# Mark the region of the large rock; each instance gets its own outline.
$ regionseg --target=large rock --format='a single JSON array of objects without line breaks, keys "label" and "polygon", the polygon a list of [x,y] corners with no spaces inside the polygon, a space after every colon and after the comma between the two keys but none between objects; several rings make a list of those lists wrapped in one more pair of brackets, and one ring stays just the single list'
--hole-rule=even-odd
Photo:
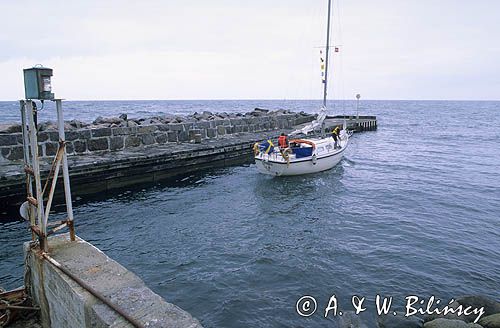
[{"label": "large rock", "polygon": [[134,121],[131,120],[127,121],[127,127],[132,127],[139,126],[137,125],[139,124]]},{"label": "large rock", "polygon": [[111,128],[100,128],[98,129],[92,129],[91,132],[93,138],[98,137],[111,136]]},{"label": "large rock", "polygon": [[56,154],[59,147],[59,144],[54,142],[49,142],[45,143],[45,156],[53,156]]},{"label": "large rock", "polygon": [[202,115],[197,112],[193,113],[195,114],[189,115],[188,114],[188,118],[193,118],[197,120],[201,120],[202,119]]},{"label": "large rock", "polygon": [[277,115],[281,115],[291,113],[288,110],[284,109],[280,109],[276,110],[270,113],[270,114],[275,116]]},{"label": "large rock", "polygon": [[167,141],[170,142],[176,142],[178,141],[177,136],[177,132],[173,131],[168,131],[167,134]]},{"label": "large rock", "polygon": [[203,121],[208,120],[214,115],[211,112],[207,111],[203,111],[201,114],[196,112],[192,115],[188,116],[197,120],[201,120]]},{"label": "large rock", "polygon": [[161,123],[166,124],[170,123],[174,121],[175,121],[175,116],[168,114],[166,114],[164,115],[159,118]]},{"label": "large rock", "polygon": [[160,144],[164,144],[168,142],[168,136],[166,132],[156,132],[154,135],[156,142],[156,143]]},{"label": "large rock", "polygon": [[378,317],[378,327],[381,328],[422,328],[424,325],[424,320],[420,318],[415,316],[407,317],[399,316],[386,315]]},{"label": "large rock", "polygon": [[110,149],[111,151],[120,150],[124,148],[124,138],[121,136],[113,136],[115,137],[110,137]]},{"label": "large rock", "polygon": [[10,128],[11,124],[7,124],[3,123],[5,124],[0,124],[0,134],[1,134],[10,133],[6,131],[8,130],[6,129]]},{"label": "large rock", "polygon": [[91,151],[95,151],[108,150],[109,148],[109,146],[108,139],[104,137],[102,138],[97,138],[88,140],[87,144],[88,146],[88,150]]},{"label": "large rock", "polygon": [[73,119],[75,120],[70,120],[68,123],[73,127],[77,129],[80,129],[89,125],[90,124],[85,123],[81,121],[77,120]]},{"label": "large rock", "polygon": [[46,121],[48,122],[43,122],[38,124],[37,128],[39,132],[41,131],[52,130],[58,129],[57,128],[57,123],[53,121]]},{"label": "large rock", "polygon": [[500,328],[500,313],[495,314],[491,315],[482,318],[479,320],[479,324],[485,328]]},{"label": "large rock", "polygon": [[150,145],[155,143],[156,142],[155,137],[150,133],[146,133],[148,134],[144,134],[141,136],[142,144],[145,145]]},{"label": "large rock", "polygon": [[150,117],[152,118],[140,119],[139,121],[140,125],[149,125],[162,123],[158,117]]},{"label": "large rock", "polygon": [[79,154],[84,153],[87,151],[87,144],[86,140],[77,140],[73,142],[74,147],[74,151]]},{"label": "large rock", "polygon": [[15,146],[10,148],[10,152],[7,157],[10,160],[19,160],[24,158],[24,150],[22,146]]},{"label": "large rock", "polygon": [[347,312],[343,312],[342,316],[338,316],[338,327],[341,328],[369,328],[370,326],[365,323],[362,319],[360,315],[356,315],[354,312],[350,311],[345,311]]},{"label": "large rock", "polygon": [[12,124],[14,125],[10,125],[5,131],[7,133],[15,133],[22,132],[22,128],[20,124]]},{"label": "large rock", "polygon": [[140,146],[141,144],[141,138],[140,138],[136,136],[132,136],[130,135],[125,138],[125,148],[136,147]]},{"label": "large rock", "polygon": [[93,124],[110,124],[108,125],[115,124],[119,124],[123,121],[122,119],[118,117],[104,118],[100,116],[94,120]]},{"label": "large rock", "polygon": [[[466,317],[463,314],[459,316],[457,313],[450,313],[446,314],[434,314],[428,315],[424,317],[424,321],[427,322],[440,318],[444,318],[454,320],[468,321]],[[450,309],[457,309],[460,305],[456,300],[449,304],[448,305]]]},{"label": "large rock", "polygon": [[[479,308],[484,307],[484,313],[483,317],[498,313],[500,313],[500,303],[486,296],[464,296],[457,299],[457,302],[466,307]],[[472,321],[475,319],[476,315],[470,316],[468,321]],[[469,319],[472,318],[472,320]]]},{"label": "large rock", "polygon": [[213,113],[209,111],[203,111],[202,113],[202,117],[203,116],[207,118],[213,115]]},{"label": "large rock", "polygon": [[459,320],[452,320],[443,318],[439,318],[432,321],[428,322],[424,324],[424,328],[483,328],[479,324],[469,323]]},{"label": "large rock", "polygon": [[0,146],[10,146],[17,145],[18,143],[18,139],[16,135],[8,134],[2,134],[4,135],[0,135]]}]

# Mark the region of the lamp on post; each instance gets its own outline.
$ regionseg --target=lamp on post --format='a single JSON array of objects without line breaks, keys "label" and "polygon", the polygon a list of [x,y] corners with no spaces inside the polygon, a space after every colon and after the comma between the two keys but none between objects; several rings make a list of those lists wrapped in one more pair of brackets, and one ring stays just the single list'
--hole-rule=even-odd
[{"label": "lamp on post", "polygon": [[[44,252],[48,251],[47,237],[65,226],[69,228],[71,242],[76,240],[73,222],[73,215],[66,147],[64,124],[61,99],[56,99],[52,90],[51,78],[53,74],[53,70],[40,65],[24,70],[25,99],[20,101],[24,157],[24,165],[26,174],[27,192],[27,201],[22,207],[23,216],[29,219],[34,238],[38,235],[40,247]],[[45,186],[42,190],[42,181],[40,167],[37,120],[37,110],[34,100],[42,101],[42,108],[44,100],[50,100],[56,103],[59,144],[50,172],[54,174],[45,179],[48,183],[51,179],[51,185],[48,195],[44,195]],[[48,220],[54,196],[60,169],[62,169],[63,181],[67,213],[67,220],[63,221],[49,232],[47,228],[55,224],[49,224]]]},{"label": "lamp on post", "polygon": [[359,119],[359,101],[361,96],[360,94],[356,94],[357,103],[356,104],[356,110],[357,116],[356,114],[358,121]]}]

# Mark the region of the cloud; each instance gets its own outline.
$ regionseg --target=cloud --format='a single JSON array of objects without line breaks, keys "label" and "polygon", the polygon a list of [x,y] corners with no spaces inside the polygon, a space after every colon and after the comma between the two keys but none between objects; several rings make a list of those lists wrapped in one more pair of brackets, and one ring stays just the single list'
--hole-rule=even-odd
[{"label": "cloud", "polygon": [[[0,67],[4,75],[0,83],[0,99],[14,99],[22,96],[22,69],[40,63],[53,68],[56,91],[60,96],[73,99],[118,99],[317,98],[321,96],[318,57],[324,38],[326,3],[294,0],[240,2],[219,0],[207,1],[58,1],[0,2],[0,20],[8,33],[0,34]],[[500,23],[495,14],[500,10],[500,3],[492,1],[469,2],[441,1],[364,1],[334,1],[333,43],[341,48],[340,53],[334,54],[330,95],[349,98],[359,92],[372,99],[410,98],[415,99],[499,99],[500,45],[492,41],[498,39]]]}]

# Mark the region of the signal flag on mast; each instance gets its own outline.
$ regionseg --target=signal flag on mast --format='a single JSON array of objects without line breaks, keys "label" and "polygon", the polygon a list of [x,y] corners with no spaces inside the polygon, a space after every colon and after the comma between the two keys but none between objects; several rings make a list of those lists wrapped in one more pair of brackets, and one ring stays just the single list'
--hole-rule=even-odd
[{"label": "signal flag on mast", "polygon": [[323,83],[327,82],[325,80],[325,61],[323,57],[322,51],[320,49],[320,57],[321,71],[322,83]]}]

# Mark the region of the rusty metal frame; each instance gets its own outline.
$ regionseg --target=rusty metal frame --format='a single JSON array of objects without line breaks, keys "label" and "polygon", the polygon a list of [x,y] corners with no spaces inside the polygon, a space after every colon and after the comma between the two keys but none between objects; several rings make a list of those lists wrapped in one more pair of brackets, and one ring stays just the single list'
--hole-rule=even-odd
[{"label": "rusty metal frame", "polygon": [[[135,327],[140,328],[144,327],[137,319],[128,315],[125,311],[82,280],[73,274],[66,268],[48,255],[49,250],[47,237],[66,227],[69,229],[71,242],[76,240],[75,234],[71,194],[64,128],[64,123],[62,109],[62,103],[61,99],[56,99],[57,119],[59,139],[59,145],[43,189],[41,179],[38,149],[37,130],[35,119],[35,111],[32,100],[20,100],[21,109],[24,155],[24,165],[23,169],[26,175],[27,202],[29,206],[29,214],[28,212],[33,241],[38,237],[42,258],[49,262],[79,284],[97,298],[119,314]],[[49,217],[61,166],[62,170],[67,215],[67,219],[55,222],[49,222]],[[36,310],[40,308],[25,306],[21,303],[0,305],[0,310],[10,311],[15,310]],[[44,205],[44,195],[51,178],[50,187],[47,197],[47,201]],[[33,193],[33,179],[34,181],[35,193]]]},{"label": "rusty metal frame", "polygon": [[[32,233],[32,238],[34,241],[37,237],[42,251],[48,252],[48,244],[47,237],[66,227],[69,229],[71,242],[76,240],[73,221],[73,213],[66,148],[63,113],[62,112],[62,99],[56,99],[57,121],[59,140],[59,146],[55,156],[44,187],[42,188],[42,183],[41,179],[37,133],[37,122],[35,122],[36,109],[34,108],[32,100],[20,100],[24,156],[24,165],[23,169],[26,175],[26,188],[27,194],[26,199],[29,207],[28,216]],[[54,223],[49,222],[49,218],[61,166],[62,168],[64,189],[67,214],[67,220]],[[45,192],[49,183],[52,178],[46,202],[44,204]],[[47,228],[55,225],[49,232]]]}]

